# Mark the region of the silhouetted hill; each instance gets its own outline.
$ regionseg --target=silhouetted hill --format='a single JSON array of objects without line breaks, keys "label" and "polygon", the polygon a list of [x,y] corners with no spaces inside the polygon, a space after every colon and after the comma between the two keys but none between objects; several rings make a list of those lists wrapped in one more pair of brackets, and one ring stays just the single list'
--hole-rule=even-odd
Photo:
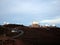
[{"label": "silhouetted hill", "polygon": [[[17,25],[17,24],[8,24],[8,25],[3,25],[3,26],[0,26],[0,32],[4,32],[4,31],[7,32],[5,33],[7,37],[7,36],[11,38],[13,37],[14,39],[22,40],[25,45],[60,44],[60,28],[59,27],[46,27],[45,29],[44,27],[39,27],[39,28],[33,28],[34,27],[24,26],[24,25]],[[17,32],[11,32],[13,30],[17,31]],[[21,34],[20,36],[19,34]],[[20,33],[19,30],[20,30]],[[3,31],[3,30],[5,30]],[[16,36],[14,37],[14,36]],[[2,33],[1,34],[2,34]],[[18,36],[17,35],[18,35]]]}]

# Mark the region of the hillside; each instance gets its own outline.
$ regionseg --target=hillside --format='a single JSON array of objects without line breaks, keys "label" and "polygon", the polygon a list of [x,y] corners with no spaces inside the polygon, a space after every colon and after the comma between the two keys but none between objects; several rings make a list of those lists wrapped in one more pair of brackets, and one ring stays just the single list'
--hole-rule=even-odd
[{"label": "hillside", "polygon": [[[20,44],[22,41],[23,45],[40,45],[40,44],[60,44],[60,28],[59,27],[46,27],[45,29],[44,27],[38,27],[39,28],[29,27],[29,26],[24,26],[24,25],[17,25],[17,24],[8,24],[8,25],[2,25],[0,26],[0,37],[5,34],[6,35],[5,37],[9,37],[9,38],[7,38],[7,41],[8,39],[13,39],[17,41],[15,43],[16,43],[20,41]],[[2,39],[0,39],[1,41]],[[5,38],[4,40],[6,40]],[[12,31],[12,30],[14,30]],[[3,37],[4,38],[4,37]],[[14,44],[15,45],[15,44]],[[18,45],[19,45],[19,44]]]}]

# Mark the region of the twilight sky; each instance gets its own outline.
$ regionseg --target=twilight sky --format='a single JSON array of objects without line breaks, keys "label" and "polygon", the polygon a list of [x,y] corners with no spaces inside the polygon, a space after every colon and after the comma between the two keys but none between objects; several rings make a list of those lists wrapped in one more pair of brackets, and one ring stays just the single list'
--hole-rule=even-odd
[{"label": "twilight sky", "polygon": [[41,24],[47,24],[52,25],[50,24],[55,24],[60,27],[60,0],[0,0],[0,24],[4,24],[2,23],[7,22],[15,24],[20,24],[29,25],[33,22],[31,21],[37,21]]}]

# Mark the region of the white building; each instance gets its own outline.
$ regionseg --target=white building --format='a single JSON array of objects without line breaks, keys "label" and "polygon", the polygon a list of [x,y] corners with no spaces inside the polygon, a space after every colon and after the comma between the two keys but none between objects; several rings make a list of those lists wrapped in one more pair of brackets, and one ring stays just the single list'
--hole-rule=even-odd
[{"label": "white building", "polygon": [[34,21],[33,20],[32,25],[29,26],[36,28],[40,27],[39,22]]}]

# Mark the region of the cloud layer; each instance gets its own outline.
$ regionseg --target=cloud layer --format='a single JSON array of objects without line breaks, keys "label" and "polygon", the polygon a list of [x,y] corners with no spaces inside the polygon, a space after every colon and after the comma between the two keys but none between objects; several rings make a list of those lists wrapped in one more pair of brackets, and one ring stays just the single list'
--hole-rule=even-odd
[{"label": "cloud layer", "polygon": [[60,18],[57,18],[57,19],[45,20],[41,21],[41,23],[45,23],[52,24],[60,24]]}]

